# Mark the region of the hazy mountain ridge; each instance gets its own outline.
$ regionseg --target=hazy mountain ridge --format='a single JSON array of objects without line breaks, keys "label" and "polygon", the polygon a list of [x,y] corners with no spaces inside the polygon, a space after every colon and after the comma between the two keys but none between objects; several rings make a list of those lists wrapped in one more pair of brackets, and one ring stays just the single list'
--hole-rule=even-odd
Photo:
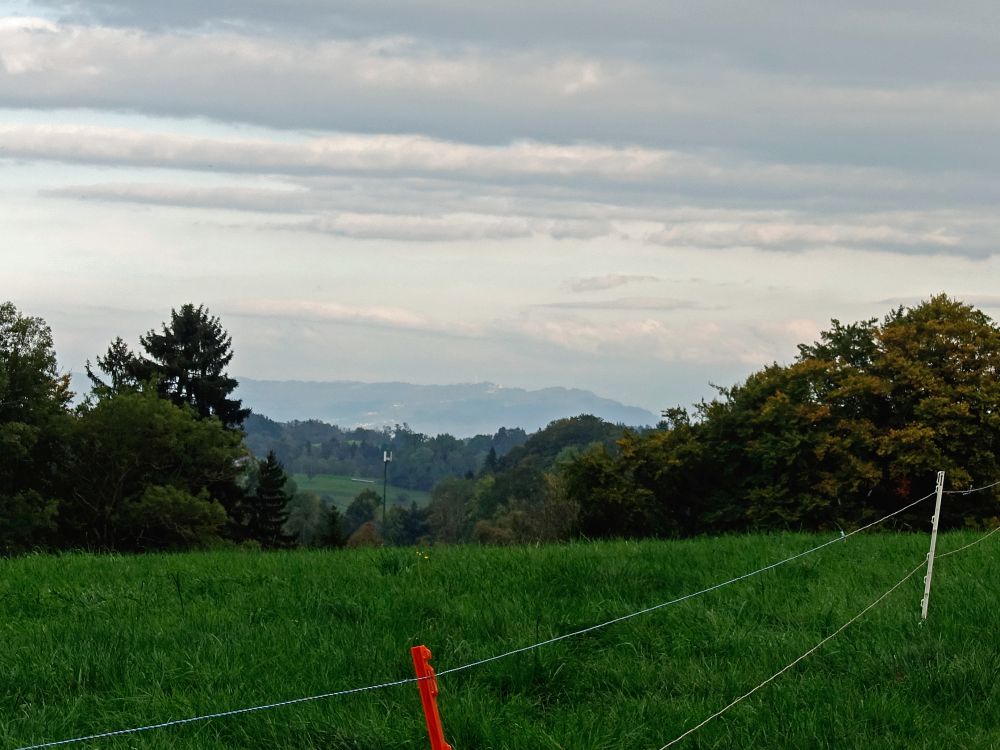
[{"label": "hazy mountain ridge", "polygon": [[448,385],[419,385],[400,382],[367,383],[355,381],[280,381],[240,378],[236,395],[250,408],[277,421],[317,419],[344,427],[362,426],[373,427],[406,423],[414,430],[428,434],[448,433],[461,437],[493,433],[500,427],[520,427],[530,432],[539,429],[555,419],[588,413],[612,422],[638,426],[655,424],[658,417],[650,411],[598,396],[587,390],[556,387],[533,390],[503,387],[489,382]]}]

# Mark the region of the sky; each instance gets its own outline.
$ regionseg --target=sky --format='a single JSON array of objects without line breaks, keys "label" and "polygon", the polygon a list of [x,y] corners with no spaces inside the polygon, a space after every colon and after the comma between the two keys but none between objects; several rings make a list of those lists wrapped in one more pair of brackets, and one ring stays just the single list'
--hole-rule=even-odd
[{"label": "sky", "polygon": [[61,368],[78,372],[118,335],[132,344],[186,301],[206,305],[233,336],[232,374],[244,378],[452,383],[485,381],[526,388],[574,386],[655,411],[696,401],[772,362],[787,362],[833,320],[874,318],[942,291],[1000,316],[1000,4],[989,2],[665,2],[386,0],[204,0],[0,1],[0,297],[51,324]]}]

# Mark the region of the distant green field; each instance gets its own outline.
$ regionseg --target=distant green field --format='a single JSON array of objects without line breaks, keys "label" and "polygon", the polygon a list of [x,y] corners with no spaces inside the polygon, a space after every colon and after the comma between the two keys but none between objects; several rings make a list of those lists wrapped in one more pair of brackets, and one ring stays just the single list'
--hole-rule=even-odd
[{"label": "distant green field", "polygon": [[[294,474],[293,478],[299,489],[313,492],[331,499],[340,510],[344,510],[358,494],[367,489],[374,490],[381,498],[383,489],[382,478],[371,481],[360,481],[344,476],[328,474],[318,474],[310,478],[304,474]],[[392,504],[416,502],[418,506],[423,506],[430,502],[430,493],[396,486],[389,483],[386,497],[391,508]]]},{"label": "distant green field", "polygon": [[[780,535],[507,548],[461,547],[275,552],[230,551],[148,556],[35,555],[0,562],[0,747],[9,748],[387,682],[413,676],[409,648],[419,642],[431,647],[438,672],[570,632],[703,588],[807,549],[832,536]],[[769,677],[853,617],[916,566],[927,552],[927,535],[863,534],[752,578],[663,609],[523,653],[440,677],[440,706],[447,737],[457,750],[659,750],[664,744]],[[876,750],[1000,747],[1000,534],[936,564],[929,621],[919,625],[920,573],[819,651],[675,747]],[[426,750],[428,746],[416,685],[407,684],[76,745],[91,750],[249,750]],[[939,553],[954,549],[979,537],[951,532],[939,538]]]}]

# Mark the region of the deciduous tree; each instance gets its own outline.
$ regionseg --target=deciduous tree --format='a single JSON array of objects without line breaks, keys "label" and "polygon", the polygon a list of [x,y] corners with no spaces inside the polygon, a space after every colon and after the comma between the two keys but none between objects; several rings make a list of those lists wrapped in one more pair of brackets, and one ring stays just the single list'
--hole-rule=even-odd
[{"label": "deciduous tree", "polygon": [[344,534],[349,537],[364,524],[374,520],[377,510],[381,505],[381,497],[371,489],[365,489],[355,497],[347,508],[343,518]]},{"label": "deciduous tree", "polygon": [[[682,409],[667,412],[659,430],[642,437],[623,436],[616,457],[599,448],[572,459],[564,474],[568,489],[581,502],[581,529],[588,535],[627,534],[683,534],[751,528],[835,529],[856,525],[885,514],[931,490],[937,470],[945,470],[951,489],[1000,480],[1000,329],[984,313],[941,294],[917,306],[891,311],[882,322],[868,320],[846,326],[835,320],[816,343],[800,346],[798,358],[788,366],[770,365],[697,407],[693,420]],[[997,493],[952,496],[941,514],[944,527],[988,525],[1000,521]],[[895,524],[916,528],[927,527],[927,508],[919,508],[895,518]]]},{"label": "deciduous tree", "polygon": [[51,331],[41,318],[22,315],[11,302],[0,303],[0,553],[20,551],[46,542],[53,528],[57,505],[57,470],[62,460],[66,437],[70,424],[67,406],[71,398],[67,377],[58,373]]},{"label": "deciduous tree", "polygon": [[242,452],[240,435],[225,429],[217,419],[199,419],[188,406],[176,406],[151,392],[124,392],[106,397],[81,410],[74,432],[71,458],[67,466],[68,490],[60,512],[60,532],[65,545],[105,549],[137,550],[182,547],[218,541],[227,517],[211,488],[234,482]]}]

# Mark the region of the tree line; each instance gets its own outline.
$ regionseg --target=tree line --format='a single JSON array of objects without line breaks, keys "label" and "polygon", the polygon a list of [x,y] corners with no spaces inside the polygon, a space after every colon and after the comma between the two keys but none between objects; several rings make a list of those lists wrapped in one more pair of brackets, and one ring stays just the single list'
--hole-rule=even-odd
[{"label": "tree line", "polygon": [[231,339],[209,310],[189,304],[171,312],[170,320],[140,338],[141,352],[133,352],[120,337],[86,369],[93,388],[80,405],[73,407],[68,375],[58,373],[51,330],[41,318],[23,315],[9,302],[0,305],[0,553],[11,553],[33,549],[74,548],[135,551],[213,545],[230,539],[277,547],[290,541],[284,527],[287,501],[284,474],[273,455],[259,464],[245,451],[241,426],[249,412],[231,394],[237,383],[225,373],[232,356]]},{"label": "tree line", "polygon": [[[204,307],[182,306],[161,327],[142,336],[138,354],[117,338],[87,371],[93,388],[83,403],[73,408],[68,378],[58,372],[50,331],[41,319],[23,315],[10,303],[0,305],[0,552],[9,553],[35,548],[158,549],[233,543],[267,546],[411,544],[473,542],[500,544],[602,537],[678,536],[756,530],[833,530],[859,526],[929,492],[937,470],[945,469],[951,490],[1000,479],[1000,329],[985,313],[941,294],[912,308],[898,307],[883,318],[830,326],[815,343],[800,345],[793,363],[767,366],[692,409],[668,408],[655,429],[634,430],[585,415],[557,421],[530,436],[508,430],[462,442],[448,435],[431,438],[402,427],[392,431],[348,431],[313,421],[283,425],[254,417],[231,394],[237,383],[225,373],[232,356],[231,339]],[[315,457],[359,474],[377,475],[387,445],[412,464],[411,487],[434,483],[428,507],[396,506],[382,519],[378,494],[366,489],[342,514],[313,494],[299,492],[285,472],[281,456],[295,466]],[[944,528],[984,528],[1000,524],[998,493],[951,494],[941,515]],[[898,528],[926,528],[928,511],[922,506],[893,520]]]},{"label": "tree line", "polygon": [[[432,537],[445,540],[503,543],[601,537],[684,537],[708,533],[784,530],[847,530],[883,516],[931,492],[938,470],[946,471],[947,487],[958,491],[1000,480],[1000,329],[985,313],[942,294],[911,308],[898,307],[884,317],[847,324],[834,320],[817,342],[801,345],[792,364],[767,366],[691,409],[667,408],[655,430],[593,431],[588,440],[579,430],[589,421],[584,417],[554,423],[475,479],[447,479],[435,486],[427,516]],[[1000,525],[1000,492],[994,490],[948,496],[941,514],[942,528],[986,528]],[[924,504],[893,519],[899,529],[927,529],[931,506]],[[542,444],[556,446],[566,444],[561,454],[541,449]]]}]

